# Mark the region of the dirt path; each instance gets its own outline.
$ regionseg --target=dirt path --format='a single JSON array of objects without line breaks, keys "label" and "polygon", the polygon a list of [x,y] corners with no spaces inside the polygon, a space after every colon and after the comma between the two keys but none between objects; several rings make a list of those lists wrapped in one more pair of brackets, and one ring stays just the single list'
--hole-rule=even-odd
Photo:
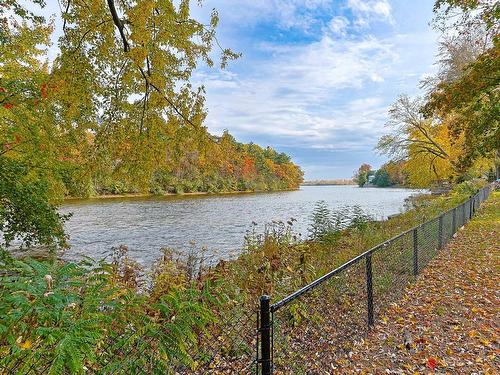
[{"label": "dirt path", "polygon": [[485,202],[475,218],[464,228],[458,232],[456,236],[440,254],[433,259],[419,277],[416,283],[409,287],[403,299],[390,307],[371,332],[367,340],[356,346],[348,359],[337,364],[338,373],[385,374],[500,374],[499,342],[500,318],[500,192],[496,192]]}]

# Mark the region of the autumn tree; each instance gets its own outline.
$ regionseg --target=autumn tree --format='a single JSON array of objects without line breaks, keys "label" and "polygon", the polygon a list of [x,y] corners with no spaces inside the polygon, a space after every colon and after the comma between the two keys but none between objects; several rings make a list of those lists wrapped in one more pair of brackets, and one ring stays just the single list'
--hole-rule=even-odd
[{"label": "autumn tree", "polygon": [[452,179],[458,174],[457,160],[462,151],[462,141],[460,136],[453,139],[445,123],[426,119],[422,113],[423,100],[419,98],[411,99],[403,94],[393,105],[389,112],[389,119],[385,126],[391,131],[381,138],[377,146],[380,153],[388,155],[394,162],[405,162],[404,170],[408,173],[410,183],[419,186],[425,186],[434,181]]},{"label": "autumn tree", "polygon": [[426,91],[426,98],[412,100],[405,96],[400,97],[390,110],[388,126],[391,132],[380,139],[377,149],[390,156],[394,162],[404,162],[404,171],[408,174],[409,182],[414,185],[427,186],[434,181],[443,179],[456,180],[485,175],[496,159],[498,175],[500,162],[499,97],[498,87],[500,83],[499,48],[499,29],[500,5],[496,1],[450,0],[437,0],[434,7],[436,16],[432,24],[441,34],[439,49],[437,74],[424,80],[421,85]]},{"label": "autumn tree", "polygon": [[354,172],[353,180],[357,183],[359,187],[363,187],[368,181],[368,177],[373,173],[372,171],[372,167],[368,164],[364,163],[359,167],[357,171]]},{"label": "autumn tree", "polygon": [[[52,233],[61,239],[62,224],[53,204],[64,195],[65,180],[91,179],[110,172],[133,177],[137,185],[148,184],[155,167],[165,161],[161,156],[174,129],[189,128],[196,132],[203,128],[203,89],[193,89],[189,83],[190,76],[199,63],[214,64],[210,53],[216,41],[217,13],[213,11],[209,24],[205,25],[191,18],[189,0],[175,4],[171,1],[93,2],[61,1],[63,34],[59,42],[60,53],[50,68],[45,56],[52,25],[16,0],[8,0],[0,9],[0,46],[2,58],[0,80],[1,151],[2,174],[0,218],[3,232],[11,239],[20,233],[34,233],[36,242],[48,243],[53,241],[50,234],[39,235],[35,233]],[[38,198],[37,215],[29,213],[35,209],[21,203],[36,192]],[[238,55],[227,49],[221,49],[221,66]],[[44,7],[45,1],[35,0],[32,4]]]},{"label": "autumn tree", "polygon": [[437,0],[434,9],[436,14],[435,27],[442,32],[442,39],[448,42],[436,81],[429,93],[429,97],[425,107],[426,117],[442,119],[450,114],[454,114],[453,121],[448,121],[448,126],[453,135],[464,134],[465,140],[464,152],[460,160],[462,172],[471,167],[476,160],[486,157],[497,160],[497,175],[500,175],[500,129],[499,125],[500,109],[498,88],[500,84],[500,43],[499,32],[500,4],[496,1],[446,0]]},{"label": "autumn tree", "polygon": [[[0,154],[2,169],[0,218],[3,232],[8,234],[9,241],[22,232],[40,232],[34,242],[63,243],[62,219],[57,213],[55,204],[65,196],[86,196],[105,193],[143,192],[148,193],[286,189],[298,187],[303,177],[302,171],[284,154],[252,144],[247,145],[237,142],[227,131],[220,137],[211,136],[204,125],[206,113],[203,87],[193,87],[189,80],[193,72],[201,63],[211,67],[216,63],[214,49],[220,51],[218,61],[221,68],[239,55],[221,46],[216,37],[218,14],[214,9],[207,25],[192,18],[190,1],[143,0],[128,2],[113,0],[88,2],[61,0],[62,35],[58,42],[59,52],[54,61],[47,61],[46,52],[53,26],[36,14],[34,5],[44,7],[45,1],[35,0],[27,7],[17,0],[8,0],[0,9],[0,50],[2,57],[0,68],[0,113],[1,119]],[[37,205],[38,211],[32,206],[20,204],[25,200]],[[37,199],[26,198],[36,193]]]},{"label": "autumn tree", "polygon": [[398,185],[402,186],[406,184],[406,174],[404,170],[405,164],[404,162],[399,162],[389,161],[381,166],[374,174],[373,184],[379,187],[385,187],[389,186]]},{"label": "autumn tree", "polygon": [[55,119],[48,109],[50,105],[49,90],[49,70],[44,58],[49,41],[52,25],[46,23],[15,3],[7,2],[13,6],[12,12],[19,15],[18,19],[7,18],[5,6],[0,7],[0,55],[2,59],[0,65],[0,231],[3,237],[0,244],[8,244],[16,238],[22,240],[24,244],[41,243],[48,245],[64,245],[63,217],[57,212],[55,204],[64,191],[59,175],[60,161],[58,157],[58,148],[63,144],[63,138],[57,129]]}]

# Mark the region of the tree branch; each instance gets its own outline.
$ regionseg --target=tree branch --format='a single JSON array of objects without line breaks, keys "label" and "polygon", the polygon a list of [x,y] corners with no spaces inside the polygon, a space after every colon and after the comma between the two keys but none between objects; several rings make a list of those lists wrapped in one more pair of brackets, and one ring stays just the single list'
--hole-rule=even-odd
[{"label": "tree branch", "polygon": [[119,32],[124,46],[124,52],[129,52],[130,50],[130,46],[125,35],[124,30],[124,25],[123,21],[119,18],[114,2],[114,0],[107,0],[109,10],[110,10],[112,16],[113,22],[118,29]]}]

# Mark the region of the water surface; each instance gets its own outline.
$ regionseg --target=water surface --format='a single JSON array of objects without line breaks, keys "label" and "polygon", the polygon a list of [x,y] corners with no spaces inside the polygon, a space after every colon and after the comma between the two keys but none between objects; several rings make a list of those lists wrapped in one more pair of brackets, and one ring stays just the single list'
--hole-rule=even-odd
[{"label": "water surface", "polygon": [[419,191],[394,188],[381,189],[375,188],[359,188],[355,186],[303,186],[300,190],[294,191],[262,193],[192,196],[144,197],[77,200],[66,202],[61,209],[64,213],[71,212],[74,214],[66,224],[66,230],[70,237],[71,248],[65,256],[75,259],[82,255],[97,259],[101,259],[110,256],[113,247],[128,245],[130,257],[147,266],[160,256],[160,248],[168,247],[184,252],[194,248],[196,252],[205,247],[205,256],[213,261],[235,257],[241,250],[246,230],[250,228],[252,221],[259,224],[258,229],[262,229],[264,224],[273,220],[286,221],[293,217],[298,220],[294,225],[296,231],[306,236],[311,214],[317,200],[324,200],[332,210],[346,206],[359,205],[365,212],[378,219],[384,219],[403,210],[405,199]]}]

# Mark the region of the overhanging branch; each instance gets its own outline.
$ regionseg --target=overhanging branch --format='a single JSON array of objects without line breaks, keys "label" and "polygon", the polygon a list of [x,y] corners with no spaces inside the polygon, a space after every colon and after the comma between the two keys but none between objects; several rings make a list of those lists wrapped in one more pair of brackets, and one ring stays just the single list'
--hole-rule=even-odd
[{"label": "overhanging branch", "polygon": [[124,52],[128,52],[130,51],[130,47],[124,32],[124,25],[123,21],[119,18],[114,2],[114,0],[107,0],[109,10],[110,10],[112,17],[113,21],[119,32],[123,43],[124,48]]}]

